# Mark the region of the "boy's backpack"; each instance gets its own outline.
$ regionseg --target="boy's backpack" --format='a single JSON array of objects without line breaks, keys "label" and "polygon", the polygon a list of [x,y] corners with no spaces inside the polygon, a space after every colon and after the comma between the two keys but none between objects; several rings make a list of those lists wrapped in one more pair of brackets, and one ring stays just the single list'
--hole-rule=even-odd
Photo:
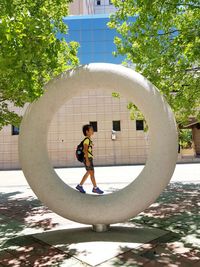
[{"label": "boy's backpack", "polygon": [[[78,161],[83,162],[84,160],[84,150],[83,152],[84,148],[84,144],[83,146],[84,141],[89,137],[86,137],[85,139],[81,141],[81,143],[77,146],[76,151],[76,157]],[[90,138],[89,141],[90,142]],[[90,145],[90,143],[88,144]]]}]

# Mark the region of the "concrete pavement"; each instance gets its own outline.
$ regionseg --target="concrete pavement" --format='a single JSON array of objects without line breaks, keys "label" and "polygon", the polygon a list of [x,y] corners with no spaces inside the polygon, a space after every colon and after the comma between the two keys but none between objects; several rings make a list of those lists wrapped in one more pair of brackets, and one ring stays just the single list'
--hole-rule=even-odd
[{"label": "concrete pavement", "polygon": [[[134,180],[144,167],[144,165],[136,165],[132,166],[121,166],[95,167],[96,177],[97,181],[102,184],[104,183],[108,184],[110,183],[123,184],[127,184]],[[188,164],[177,164],[174,173],[172,177],[171,182],[200,182],[200,163],[190,163]],[[13,170],[9,171],[0,171],[0,187],[7,186],[23,186],[28,184],[21,170]],[[59,176],[70,185],[77,184],[80,180],[81,176],[84,174],[85,170],[84,168],[60,168],[55,170]],[[88,180],[86,184],[91,184]]]},{"label": "concrete pavement", "polygon": [[[52,212],[37,199],[27,183],[21,171],[0,171],[0,266],[104,266],[172,266],[200,266],[200,239],[199,235],[200,223],[200,164],[178,164],[169,185],[156,201],[147,209],[136,217],[123,224],[112,225],[110,231],[105,233],[96,233],[91,231],[91,227],[73,222],[60,217]],[[110,193],[127,185],[135,179],[144,166],[96,167],[96,178],[99,185],[106,193]],[[84,168],[55,169],[56,171],[66,183],[74,188],[84,173]],[[88,181],[85,187],[88,193],[91,193],[91,183]]]}]

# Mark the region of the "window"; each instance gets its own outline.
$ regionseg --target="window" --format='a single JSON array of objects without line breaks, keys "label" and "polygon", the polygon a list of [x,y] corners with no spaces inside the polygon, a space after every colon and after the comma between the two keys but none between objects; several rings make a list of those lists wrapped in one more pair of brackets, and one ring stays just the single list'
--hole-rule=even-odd
[{"label": "window", "polygon": [[113,130],[116,131],[121,131],[120,121],[113,121]]},{"label": "window", "polygon": [[19,135],[19,128],[15,126],[12,125],[12,135]]},{"label": "window", "polygon": [[136,120],[136,130],[144,130],[144,121],[142,120]]},{"label": "window", "polygon": [[97,5],[101,5],[101,1],[99,0],[97,0],[96,3]]},{"label": "window", "polygon": [[98,130],[97,125],[97,121],[90,121],[90,123],[89,123],[93,128],[94,132],[97,132]]}]

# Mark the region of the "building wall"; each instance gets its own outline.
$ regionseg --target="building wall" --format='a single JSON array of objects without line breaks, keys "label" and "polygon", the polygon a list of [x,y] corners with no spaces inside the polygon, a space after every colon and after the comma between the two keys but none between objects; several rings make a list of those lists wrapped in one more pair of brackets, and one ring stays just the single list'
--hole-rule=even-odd
[{"label": "building wall", "polygon": [[200,126],[199,128],[200,125],[198,124],[197,123],[198,127],[196,126],[192,128],[193,136],[194,143],[195,147],[196,154],[199,155],[200,155],[200,128],[199,130]]},{"label": "building wall", "polygon": [[83,10],[83,1],[77,0],[73,1],[69,6],[69,14],[72,15],[79,15],[84,13]]},{"label": "building wall", "polygon": [[[12,135],[12,127],[13,126],[9,125],[4,127],[3,128],[0,132],[0,169],[14,169],[19,168],[19,164],[18,147],[18,135]],[[10,104],[10,109],[17,112],[20,116],[22,116],[27,106],[26,104],[24,108],[24,109],[14,107],[11,105]]]},{"label": "building wall", "polygon": [[[54,166],[77,166],[82,165],[75,159],[75,151],[76,147],[84,137],[82,133],[82,126],[89,123],[91,121],[96,121],[98,130],[94,135],[93,139],[94,143],[94,148],[95,164],[98,165],[121,164],[144,163],[146,160],[148,148],[148,136],[142,131],[136,131],[136,122],[130,120],[129,112],[127,109],[127,100],[123,98],[119,99],[112,96],[101,91],[88,91],[88,93],[74,98],[69,101],[58,111],[53,120],[49,131],[48,142],[49,154]],[[116,132],[117,139],[115,141],[111,140],[112,126],[112,121],[120,121],[121,127],[121,131]]]},{"label": "building wall", "polygon": [[69,14],[72,15],[81,15],[100,14],[108,14],[112,13],[116,11],[116,9],[112,3],[108,0],[99,0],[101,1],[93,0],[74,0],[69,6]]},{"label": "building wall", "polygon": [[95,13],[94,8],[94,0],[85,0],[81,1],[83,2],[83,14],[88,15],[93,14]]},{"label": "building wall", "polygon": [[107,0],[103,0],[99,1],[95,0],[94,3],[94,13],[97,14],[108,14],[113,13],[117,10],[116,9],[112,3],[110,2],[112,1]]},{"label": "building wall", "polygon": [[[73,98],[60,108],[53,118],[49,131],[48,138],[48,146],[49,156],[53,166],[58,167],[81,166],[81,163],[78,162],[75,157],[75,151],[76,147],[84,137],[82,133],[82,126],[92,121],[97,121],[98,130],[94,135],[93,139],[94,143],[94,149],[95,165],[129,164],[145,163],[148,152],[148,135],[141,130],[136,131],[136,121],[131,121],[127,106],[128,100],[123,98],[114,98],[109,94],[102,91],[88,91],[88,92]],[[6,126],[0,133],[0,169],[13,169],[20,168],[20,165],[18,155],[18,135],[11,135],[11,126]],[[116,140],[111,140],[112,126],[112,121],[120,121],[121,131],[116,132]],[[22,115],[24,111],[17,111]]]},{"label": "building wall", "polygon": [[11,127],[10,125],[5,127],[0,132],[0,169],[14,169],[19,167],[19,165],[18,160],[19,162],[18,155],[18,136],[12,136],[11,133]]}]

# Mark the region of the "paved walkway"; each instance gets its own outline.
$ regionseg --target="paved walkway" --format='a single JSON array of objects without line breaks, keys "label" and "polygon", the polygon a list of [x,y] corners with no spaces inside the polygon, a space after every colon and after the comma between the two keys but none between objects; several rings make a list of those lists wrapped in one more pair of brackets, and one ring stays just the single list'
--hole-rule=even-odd
[{"label": "paved walkway", "polygon": [[[170,183],[154,204],[136,217],[123,224],[112,225],[110,231],[103,233],[94,233],[90,227],[64,219],[52,212],[37,199],[27,183],[21,171],[0,171],[0,266],[34,266],[70,266],[74,267],[87,266],[98,266],[102,267],[117,266],[158,266],[181,267],[200,266],[200,164],[178,164]],[[117,167],[96,167],[96,177],[100,187],[109,193],[124,187],[132,181],[144,166],[121,166]],[[73,187],[79,182],[80,178],[84,172],[84,168],[56,169],[60,177],[68,184]],[[88,181],[85,187],[87,192],[91,193],[91,185]]]}]

